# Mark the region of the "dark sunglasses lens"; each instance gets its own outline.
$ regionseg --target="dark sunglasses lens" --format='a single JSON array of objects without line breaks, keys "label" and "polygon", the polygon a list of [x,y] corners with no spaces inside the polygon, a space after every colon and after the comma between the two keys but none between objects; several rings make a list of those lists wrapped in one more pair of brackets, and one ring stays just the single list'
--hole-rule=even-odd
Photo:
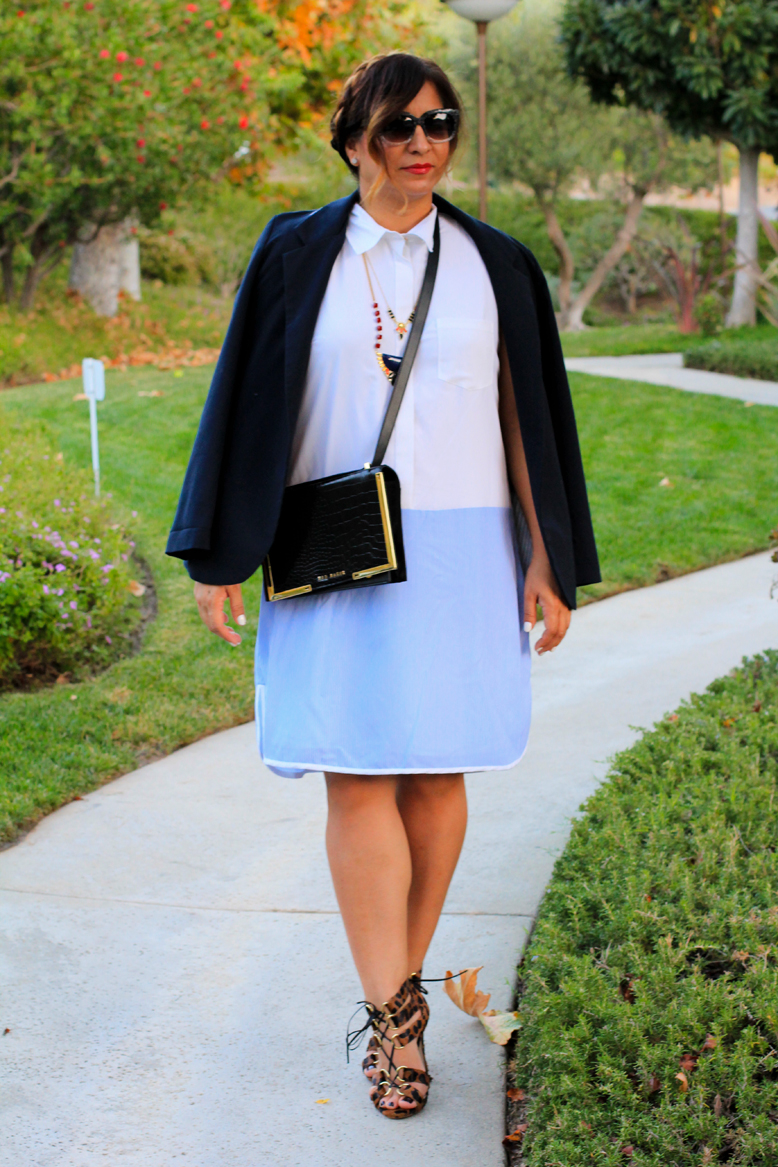
[{"label": "dark sunglasses lens", "polygon": [[381,136],[386,143],[394,145],[398,145],[410,141],[415,130],[415,125],[412,119],[400,116],[388,124],[381,132]]},{"label": "dark sunglasses lens", "polygon": [[422,127],[429,141],[442,142],[451,140],[456,135],[458,119],[454,113],[447,111],[431,111],[422,117]]}]

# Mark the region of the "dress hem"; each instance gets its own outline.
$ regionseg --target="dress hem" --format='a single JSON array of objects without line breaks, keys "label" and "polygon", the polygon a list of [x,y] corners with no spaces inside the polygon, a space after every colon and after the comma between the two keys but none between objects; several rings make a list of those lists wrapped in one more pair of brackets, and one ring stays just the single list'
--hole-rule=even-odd
[{"label": "dress hem", "polygon": [[266,767],[298,773],[302,772],[313,773],[323,772],[368,775],[443,774],[469,773],[506,770],[518,765],[526,751],[526,746],[517,759],[506,764],[495,765],[491,764],[470,766],[422,768],[418,767],[398,768],[394,767],[382,768],[346,767],[341,766],[337,769],[330,769],[320,763],[291,763],[268,759],[260,756]]}]

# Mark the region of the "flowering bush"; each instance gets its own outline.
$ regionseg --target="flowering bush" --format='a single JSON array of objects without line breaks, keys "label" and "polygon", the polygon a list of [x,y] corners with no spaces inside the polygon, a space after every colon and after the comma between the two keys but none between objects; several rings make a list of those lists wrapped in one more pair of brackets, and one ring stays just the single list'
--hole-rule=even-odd
[{"label": "flowering bush", "polygon": [[59,674],[86,675],[106,666],[127,651],[129,639],[140,618],[139,602],[128,589],[142,590],[131,580],[130,559],[134,545],[127,531],[115,519],[108,504],[91,496],[88,476],[66,469],[61,454],[56,454],[42,436],[29,429],[12,431],[0,417],[0,689],[24,686],[32,680],[52,680]]}]

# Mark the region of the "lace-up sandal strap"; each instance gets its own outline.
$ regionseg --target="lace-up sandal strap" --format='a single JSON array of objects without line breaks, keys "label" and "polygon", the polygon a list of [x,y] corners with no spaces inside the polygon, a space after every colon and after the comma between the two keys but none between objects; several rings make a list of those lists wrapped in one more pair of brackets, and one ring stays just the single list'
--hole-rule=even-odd
[{"label": "lace-up sandal strap", "polygon": [[[428,1072],[415,1070],[409,1067],[399,1066],[380,1071],[379,1080],[371,1094],[371,1098],[377,1110],[385,1117],[399,1119],[410,1117],[420,1112],[426,1104],[432,1079]],[[398,1101],[414,1103],[412,1107],[403,1107],[397,1104],[393,1106],[385,1106],[381,1104],[391,1092],[397,1093]],[[423,1094],[417,1089],[419,1085],[427,1088]]]},{"label": "lace-up sandal strap", "polygon": [[[394,996],[384,1004],[381,1014],[381,1020],[373,1023],[374,1032],[380,1037],[386,1037],[396,1046],[401,1047],[420,1036],[426,1028],[429,1018],[429,1007],[425,997],[412,977],[407,979]],[[388,1023],[388,1027],[382,1024],[385,1018]]]},{"label": "lace-up sandal strap", "polygon": [[377,1069],[379,1060],[379,1040],[374,1034],[368,1041],[366,1051],[366,1055],[362,1061],[362,1070],[366,1075],[370,1075]]}]

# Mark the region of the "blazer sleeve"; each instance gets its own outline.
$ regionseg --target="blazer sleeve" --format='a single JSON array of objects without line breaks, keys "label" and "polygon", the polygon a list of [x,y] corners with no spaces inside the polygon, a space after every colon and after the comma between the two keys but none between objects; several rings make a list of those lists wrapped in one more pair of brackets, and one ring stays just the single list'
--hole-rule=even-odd
[{"label": "blazer sleeve", "polygon": [[573,406],[553,304],[544,274],[535,256],[524,246],[520,245],[533,285],[540,336],[542,372],[569,513],[574,553],[576,587],[599,582],[601,577]]},{"label": "blazer sleeve", "polygon": [[246,335],[254,291],[276,220],[271,218],[255,247],[235,301],[232,315],[205,404],[187,469],[174,521],[166,547],[166,554],[183,559],[193,559],[211,549],[211,532],[236,388],[240,383],[240,371],[245,362]]}]

